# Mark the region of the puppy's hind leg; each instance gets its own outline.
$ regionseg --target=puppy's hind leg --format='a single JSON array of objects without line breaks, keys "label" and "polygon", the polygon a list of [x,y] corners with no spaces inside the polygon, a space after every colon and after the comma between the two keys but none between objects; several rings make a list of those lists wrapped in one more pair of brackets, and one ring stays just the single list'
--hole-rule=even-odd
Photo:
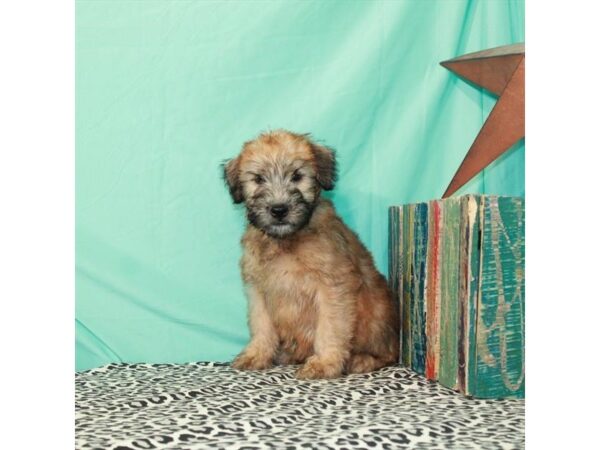
[{"label": "puppy's hind leg", "polygon": [[388,358],[377,357],[367,353],[359,353],[355,354],[352,354],[348,363],[347,372],[350,374],[365,373],[373,371],[389,365],[395,362],[394,358],[386,357]]},{"label": "puppy's hind leg", "polygon": [[271,367],[279,342],[277,334],[267,310],[264,297],[254,288],[250,286],[247,290],[248,291],[249,311],[249,324],[251,335],[251,339],[246,347],[235,359],[232,364],[232,368],[244,370],[256,370],[265,369]]},{"label": "puppy's hind leg", "polygon": [[357,324],[354,345],[351,356],[346,368],[347,373],[366,373],[398,362],[399,356],[399,346],[397,310],[385,283],[385,279],[380,277],[377,289],[364,292],[356,316],[364,321]]},{"label": "puppy's hind leg", "polygon": [[392,365],[398,362],[399,354],[399,344],[397,331],[393,324],[382,323],[372,323],[371,327],[374,337],[370,339],[359,348],[354,349],[347,366],[347,373],[366,373],[387,366]]}]

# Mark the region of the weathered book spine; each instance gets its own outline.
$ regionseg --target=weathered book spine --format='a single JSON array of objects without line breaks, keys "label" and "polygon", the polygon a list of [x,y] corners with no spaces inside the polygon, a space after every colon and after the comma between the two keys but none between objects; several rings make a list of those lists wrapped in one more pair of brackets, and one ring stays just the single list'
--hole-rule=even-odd
[{"label": "weathered book spine", "polygon": [[453,389],[457,389],[458,367],[458,336],[459,304],[458,293],[460,250],[460,221],[461,217],[460,210],[461,198],[448,198],[442,204],[443,217],[442,224],[441,243],[442,255],[440,269],[440,285],[441,295],[440,318],[440,353],[439,382],[443,385]]},{"label": "weathered book spine", "polygon": [[427,248],[427,262],[426,293],[425,297],[426,305],[426,333],[427,345],[425,375],[428,379],[437,380],[438,376],[440,348],[440,290],[440,240],[441,210],[439,201],[429,201],[428,227],[429,233]]},{"label": "weathered book spine", "polygon": [[[401,262],[400,255],[401,257],[400,220],[402,207],[393,206],[389,208],[388,216],[389,220],[388,253],[388,280],[393,297],[399,310],[399,317],[402,317],[401,279],[402,277]],[[401,362],[401,332],[400,334],[400,349],[397,361]]]},{"label": "weathered book spine", "polygon": [[[403,273],[404,267],[402,258],[402,254],[404,242],[402,228],[404,213],[404,209],[399,207],[397,218],[397,234],[398,238],[397,247],[398,275],[398,287],[399,309],[399,313],[398,317],[401,325],[404,310],[403,291],[404,282],[403,277]],[[402,328],[400,328],[399,337],[399,349],[400,353],[399,358],[399,362],[402,362],[402,351],[403,345],[402,334]]]},{"label": "weathered book spine", "polygon": [[[473,365],[474,345],[476,338],[476,330],[477,286],[473,281],[478,278],[478,272],[472,273],[473,260],[479,260],[480,250],[477,246],[479,230],[478,226],[479,196],[467,195],[461,198],[460,252],[459,273],[459,311],[458,362],[458,379],[457,387],[459,391],[466,394],[468,390],[469,371]],[[474,268],[478,271],[478,265]]]},{"label": "weathered book spine", "polygon": [[412,262],[414,250],[414,241],[413,237],[414,231],[414,205],[408,205],[403,207],[402,218],[402,299],[403,303],[401,321],[402,347],[402,363],[407,367],[412,367],[412,345],[411,324],[413,293],[413,285],[412,281],[413,275],[413,271]]},{"label": "weathered book spine", "polygon": [[481,227],[483,210],[482,206],[484,200],[482,196],[476,196],[469,200],[468,206],[472,220],[472,224],[470,233],[471,237],[468,249],[468,266],[467,289],[466,295],[468,296],[468,338],[465,344],[466,364],[465,370],[466,374],[464,390],[465,394],[469,395],[473,395],[474,386],[476,381],[477,353],[477,322],[478,318],[481,257],[482,245],[482,231]]},{"label": "weathered book spine", "polygon": [[392,205],[388,210],[388,283],[393,296],[396,301],[398,298],[398,280],[397,280],[399,273],[397,262],[397,257],[398,253],[396,249],[398,237],[397,236],[397,216],[399,208]]},{"label": "weathered book spine", "polygon": [[416,373],[425,374],[425,359],[427,343],[426,332],[426,312],[425,293],[427,245],[428,237],[428,222],[427,218],[428,210],[428,203],[419,203],[414,206],[414,243],[412,289],[413,295],[411,302],[413,306],[411,319],[411,326],[413,346],[412,368]]},{"label": "weathered book spine", "polygon": [[524,397],[524,310],[525,306],[524,297],[524,202],[522,198],[486,196],[482,198],[481,225],[482,232],[479,295],[477,309],[477,336],[476,363],[472,395],[483,398]]}]

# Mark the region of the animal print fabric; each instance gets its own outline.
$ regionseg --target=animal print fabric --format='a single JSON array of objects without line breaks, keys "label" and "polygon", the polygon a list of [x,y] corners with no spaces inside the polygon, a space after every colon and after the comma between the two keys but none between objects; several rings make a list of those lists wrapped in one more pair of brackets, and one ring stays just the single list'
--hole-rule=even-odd
[{"label": "animal print fabric", "polygon": [[194,363],[190,364],[112,364],[76,374],[76,449],[136,449],[388,449],[524,449],[524,400],[487,400],[471,399],[447,389],[400,366],[388,367],[369,374],[351,375],[333,380],[299,381],[294,376],[294,367],[280,367],[258,372],[242,372],[220,363]]}]

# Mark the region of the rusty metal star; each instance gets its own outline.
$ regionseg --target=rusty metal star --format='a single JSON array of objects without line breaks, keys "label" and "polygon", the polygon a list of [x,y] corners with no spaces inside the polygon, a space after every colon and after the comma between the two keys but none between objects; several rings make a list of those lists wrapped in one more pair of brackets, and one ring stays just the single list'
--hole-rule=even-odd
[{"label": "rusty metal star", "polygon": [[486,50],[468,54],[439,63],[444,67],[470,82],[485,89],[499,97],[499,98],[445,192],[443,198],[451,195],[483,169],[525,136],[524,84],[525,80],[525,45],[521,43]]}]

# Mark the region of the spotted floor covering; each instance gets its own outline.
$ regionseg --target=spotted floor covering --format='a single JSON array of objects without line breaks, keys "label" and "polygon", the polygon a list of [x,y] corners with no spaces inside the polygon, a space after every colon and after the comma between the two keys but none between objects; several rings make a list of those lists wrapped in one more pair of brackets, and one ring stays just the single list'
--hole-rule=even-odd
[{"label": "spotted floor covering", "polygon": [[134,449],[317,449],[524,449],[524,400],[480,400],[467,398],[426,379],[400,366],[389,367],[370,374],[346,376],[335,380],[301,381],[294,378],[294,367],[278,367],[260,372],[242,372],[220,363],[194,363],[181,365],[159,364],[113,364],[76,374],[76,449]]}]

